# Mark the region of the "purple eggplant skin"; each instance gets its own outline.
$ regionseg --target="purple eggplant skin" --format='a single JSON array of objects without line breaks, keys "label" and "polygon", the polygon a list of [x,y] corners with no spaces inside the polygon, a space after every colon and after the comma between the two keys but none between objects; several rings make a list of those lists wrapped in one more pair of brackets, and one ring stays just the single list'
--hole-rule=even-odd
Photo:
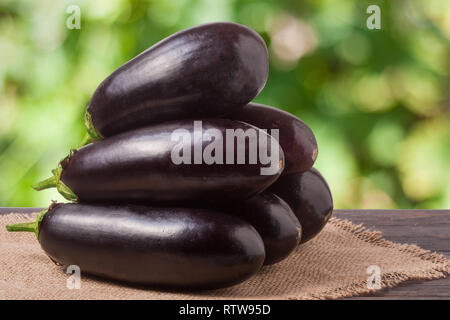
[{"label": "purple eggplant skin", "polygon": [[42,248],[53,261],[64,266],[79,265],[82,274],[84,273],[131,283],[178,290],[214,289],[233,285],[242,282],[256,273],[262,265],[265,257],[264,245],[260,236],[252,226],[244,221],[217,210],[193,208],[133,206],[107,206],[79,204],[57,204],[46,213],[39,225],[38,239]]},{"label": "purple eggplant skin", "polygon": [[285,200],[299,220],[302,227],[302,236],[301,243],[305,243],[315,237],[321,231],[328,221],[332,214],[333,208],[333,201],[330,189],[325,179],[316,168],[312,168],[304,173],[297,173],[284,175],[271,186],[269,190]]},{"label": "purple eggplant skin", "polygon": [[[245,143],[245,164],[226,164],[225,158],[223,164],[208,164],[203,161],[199,164],[194,164],[194,151],[197,147],[204,148],[212,142],[194,138],[194,122],[190,120],[179,120],[126,132],[91,144],[81,148],[61,163],[62,168],[61,181],[77,196],[77,200],[84,202],[122,201],[126,202],[140,200],[148,202],[183,203],[200,201],[226,201],[230,199],[247,199],[269,187],[281,174],[284,167],[284,153],[275,140],[257,128],[242,122],[224,119],[202,120],[202,133],[213,128],[222,134],[223,154],[226,158],[226,130],[230,129],[246,131],[250,129],[262,134],[268,142],[273,141],[280,152],[272,166],[276,170],[271,174],[261,174],[261,168],[268,167],[259,161],[255,164],[249,164],[249,143]],[[181,142],[172,139],[172,133],[183,128],[191,135],[191,164],[175,164],[172,160],[172,150]],[[237,143],[233,154],[237,154]]]},{"label": "purple eggplant skin", "polygon": [[255,32],[246,26],[229,22],[221,22],[201,25],[178,32],[152,46],[116,70],[102,82],[93,94],[87,110],[91,124],[99,137],[106,137],[152,124],[178,119],[215,117],[230,113],[250,102],[263,88],[268,77],[268,51],[263,39]]},{"label": "purple eggplant skin", "polygon": [[303,172],[311,168],[316,160],[318,153],[318,148],[316,139],[312,131],[307,124],[295,116],[287,112],[274,107],[251,102],[245,106],[226,117],[245,122],[255,126],[259,128],[268,130],[269,135],[271,129],[279,129],[279,142],[285,154],[285,165],[284,174]]},{"label": "purple eggplant skin", "polygon": [[287,203],[274,194],[266,191],[243,202],[229,207],[227,210],[230,214],[238,217],[250,223],[258,232],[263,240],[266,254],[264,264],[267,265],[273,264],[281,261],[287,257],[297,248],[302,236],[302,228],[297,218]]}]

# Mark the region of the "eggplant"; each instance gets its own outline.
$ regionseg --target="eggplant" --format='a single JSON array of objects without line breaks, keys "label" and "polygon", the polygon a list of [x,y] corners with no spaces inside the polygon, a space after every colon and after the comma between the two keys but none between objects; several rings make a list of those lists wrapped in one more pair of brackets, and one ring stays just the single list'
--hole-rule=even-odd
[{"label": "eggplant", "polygon": [[264,192],[241,203],[233,205],[226,209],[228,213],[244,220],[251,224],[257,231],[263,240],[266,254],[264,264],[267,265],[273,264],[283,260],[293,252],[301,240],[302,234],[302,228],[299,221],[287,203],[273,193],[268,192]]},{"label": "eggplant", "polygon": [[243,25],[227,22],[220,22],[201,25],[180,31],[157,43],[117,69],[101,83],[94,93],[87,108],[85,119],[87,130],[92,139],[98,139],[157,123],[174,120],[220,116],[234,111],[248,103],[263,89],[268,77],[268,52],[264,41],[256,32]]},{"label": "eggplant", "polygon": [[[53,172],[53,177],[34,185],[36,190],[54,187],[68,200],[86,202],[128,202],[144,201],[148,203],[182,203],[202,201],[227,201],[231,199],[247,199],[269,187],[280,175],[284,167],[284,155],[276,140],[257,128],[242,122],[224,119],[211,119],[201,121],[181,120],[133,130],[95,142],[75,151],[63,160]],[[229,133],[239,135],[241,139],[234,139]],[[255,162],[251,164],[253,154]],[[262,154],[271,155],[266,158]]]},{"label": "eggplant", "polygon": [[284,175],[271,186],[269,190],[285,200],[299,220],[302,227],[302,236],[301,243],[305,243],[315,237],[321,231],[328,221],[332,214],[333,210],[333,201],[330,189],[325,179],[316,168],[312,168],[304,173],[297,173]]},{"label": "eggplant", "polygon": [[264,245],[257,231],[247,222],[217,210],[193,208],[137,206],[110,206],[78,204],[53,204],[49,209],[41,212],[35,222],[10,225],[6,227],[10,231],[27,231],[34,232],[42,248],[53,261],[63,266],[77,265],[83,273],[125,282],[179,290],[214,289],[234,285],[247,279],[257,272],[262,265],[265,257]]},{"label": "eggplant", "polygon": [[263,129],[267,130],[270,135],[272,129],[279,129],[279,143],[285,154],[285,165],[284,174],[303,172],[311,168],[316,160],[318,153],[318,148],[316,139],[312,131],[307,124],[295,116],[285,111],[269,106],[251,102],[241,109],[235,111],[226,118],[242,121]]}]

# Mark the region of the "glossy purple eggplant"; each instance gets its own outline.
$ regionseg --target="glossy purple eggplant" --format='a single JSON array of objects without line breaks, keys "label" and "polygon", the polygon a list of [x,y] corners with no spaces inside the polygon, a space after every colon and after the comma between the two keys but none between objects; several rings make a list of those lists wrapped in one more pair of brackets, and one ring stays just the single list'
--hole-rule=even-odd
[{"label": "glossy purple eggplant", "polygon": [[[37,191],[55,186],[68,200],[90,202],[126,202],[135,201],[177,203],[204,201],[227,201],[231,199],[247,199],[269,187],[280,175],[284,167],[284,159],[283,152],[274,138],[255,127],[239,121],[223,119],[210,119],[201,121],[184,120],[169,122],[159,125],[134,130],[93,143],[73,152],[53,171],[54,176],[34,186]],[[271,155],[267,158],[261,157],[262,154]],[[230,133],[241,137],[235,139]]]},{"label": "glossy purple eggplant", "polygon": [[273,193],[268,192],[264,192],[244,202],[232,205],[227,208],[229,214],[236,216],[248,222],[256,229],[263,239],[266,254],[265,265],[274,264],[288,257],[295,249],[301,240],[302,232],[301,226],[297,218],[287,203]]},{"label": "glossy purple eggplant", "polygon": [[285,200],[299,220],[302,226],[302,243],[309,241],[321,231],[331,216],[333,209],[333,201],[330,189],[324,177],[320,174],[318,170],[313,168],[303,173],[297,173],[284,175],[275,183],[271,186],[269,190]]},{"label": "glossy purple eggplant", "polygon": [[131,283],[181,290],[206,289],[226,287],[246,280],[258,271],[263,263],[265,255],[263,242],[256,230],[248,223],[217,210],[192,208],[132,206],[107,206],[76,204],[56,204],[39,214],[36,222],[10,225],[6,228],[10,231],[26,231],[35,232],[42,248],[53,261],[64,266],[73,265],[79,266],[82,274],[90,274]]},{"label": "glossy purple eggplant", "polygon": [[246,122],[255,126],[261,129],[266,129],[270,135],[271,129],[278,129],[279,138],[279,142],[285,154],[285,165],[284,174],[303,172],[311,168],[316,160],[318,153],[318,146],[314,135],[311,129],[301,120],[295,116],[287,112],[270,106],[254,103],[250,103],[240,109],[225,117]]},{"label": "glossy purple eggplant", "polygon": [[267,48],[263,40],[256,32],[245,26],[229,22],[220,22],[201,25],[178,32],[152,46],[116,70],[101,83],[93,95],[88,107],[85,120],[88,131],[92,138],[106,137],[152,124],[173,120],[221,116],[234,111],[248,103],[264,88],[268,75],[268,55]]}]

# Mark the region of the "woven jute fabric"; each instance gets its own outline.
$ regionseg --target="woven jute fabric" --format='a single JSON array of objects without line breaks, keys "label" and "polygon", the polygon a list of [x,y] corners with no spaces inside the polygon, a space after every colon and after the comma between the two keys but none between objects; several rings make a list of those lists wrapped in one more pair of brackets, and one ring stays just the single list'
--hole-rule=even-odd
[{"label": "woven jute fabric", "polygon": [[[332,218],[325,228],[316,238],[301,246],[285,260],[275,265],[263,267],[254,277],[241,284],[226,289],[189,293],[183,293],[156,291],[146,287],[132,287],[122,284],[91,277],[81,272],[81,289],[69,289],[67,285],[70,276],[63,267],[55,265],[44,253],[33,233],[10,233],[5,230],[6,224],[33,220],[35,216],[16,214],[0,215],[0,299],[232,299],[334,299],[366,293],[394,286],[409,279],[434,279],[446,277],[450,270],[450,261],[443,256],[420,248],[414,245],[398,244],[385,240],[379,232],[368,230],[360,225],[355,225],[348,221]],[[376,283],[377,271],[380,271],[380,281]]]}]

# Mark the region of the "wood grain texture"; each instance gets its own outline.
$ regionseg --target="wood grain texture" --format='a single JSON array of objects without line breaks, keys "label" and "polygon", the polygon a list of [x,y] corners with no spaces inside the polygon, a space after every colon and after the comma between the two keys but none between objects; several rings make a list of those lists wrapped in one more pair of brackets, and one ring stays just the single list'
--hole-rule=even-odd
[{"label": "wood grain texture", "polygon": [[[362,224],[369,229],[380,231],[386,239],[394,242],[401,243],[415,244],[423,248],[440,253],[450,258],[450,210],[334,210],[334,217],[349,220],[356,224]],[[379,291],[371,295],[360,296],[347,299],[450,299],[450,276],[449,278],[429,281],[408,281],[393,288]],[[5,214],[13,212],[20,213],[27,213],[36,212],[40,210],[39,208],[0,208],[0,214]]]},{"label": "wood grain texture", "polygon": [[347,219],[357,224],[361,224],[370,229],[381,231],[384,237],[391,241],[401,243],[415,244],[422,248],[438,252],[445,255],[450,258],[450,210],[429,210],[425,211],[421,210],[389,210],[335,210],[334,215],[335,217]]},{"label": "wood grain texture", "polygon": [[[370,229],[380,231],[386,239],[394,242],[401,243],[415,244],[422,248],[441,253],[450,258],[450,210],[335,210],[334,215],[335,217],[349,220],[356,224],[361,224]],[[393,288],[382,290],[370,295],[356,297],[348,299],[450,299],[450,276],[449,278],[429,281],[408,281]]]}]

